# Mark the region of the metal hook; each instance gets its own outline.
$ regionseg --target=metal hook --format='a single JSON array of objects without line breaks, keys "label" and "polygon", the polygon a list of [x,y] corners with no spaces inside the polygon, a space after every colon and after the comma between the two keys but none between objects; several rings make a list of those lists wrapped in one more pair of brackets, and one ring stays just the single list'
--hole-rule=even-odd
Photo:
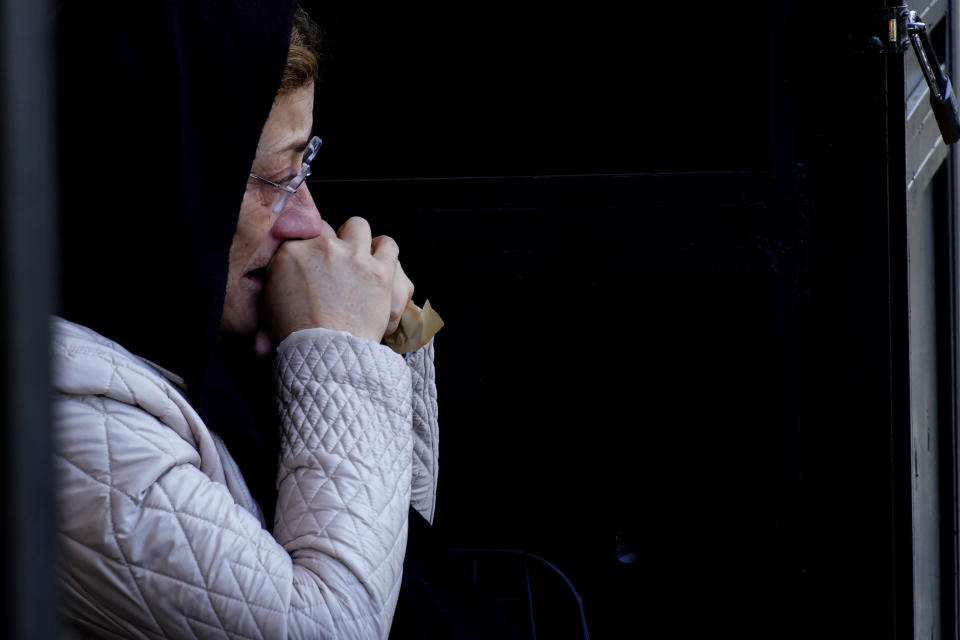
[{"label": "metal hook", "polygon": [[923,72],[931,92],[930,102],[941,132],[941,136],[946,144],[951,144],[960,140],[960,112],[958,112],[956,97],[949,78],[944,74],[937,59],[926,25],[920,20],[917,12],[910,10],[907,17],[906,28]]}]

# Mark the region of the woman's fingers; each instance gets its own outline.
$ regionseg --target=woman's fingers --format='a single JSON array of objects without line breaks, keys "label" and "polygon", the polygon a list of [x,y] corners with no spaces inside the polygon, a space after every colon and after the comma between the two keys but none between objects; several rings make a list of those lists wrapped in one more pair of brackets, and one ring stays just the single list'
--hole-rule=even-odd
[{"label": "woman's fingers", "polygon": [[407,305],[412,298],[414,290],[414,286],[412,282],[406,275],[401,265],[398,260],[396,266],[391,301],[391,310],[387,328],[384,335],[389,336],[396,332],[399,326],[402,315]]},{"label": "woman's fingers", "polygon": [[277,344],[295,330],[311,327],[323,327],[346,331],[360,337],[378,341],[395,329],[412,292],[412,284],[398,265],[399,248],[394,240],[386,236],[371,237],[370,225],[365,219],[354,217],[346,221],[335,235],[330,227],[325,226],[317,237],[307,240],[287,240],[279,247],[269,267],[264,292],[264,311],[271,341]]},{"label": "woman's fingers", "polygon": [[354,251],[362,250],[371,246],[372,236],[369,223],[365,219],[355,216],[348,219],[340,228],[337,234],[340,239],[350,244],[354,249]]},{"label": "woman's fingers", "polygon": [[377,259],[385,261],[397,261],[399,254],[399,248],[396,242],[388,236],[378,236],[371,241],[371,252]]}]

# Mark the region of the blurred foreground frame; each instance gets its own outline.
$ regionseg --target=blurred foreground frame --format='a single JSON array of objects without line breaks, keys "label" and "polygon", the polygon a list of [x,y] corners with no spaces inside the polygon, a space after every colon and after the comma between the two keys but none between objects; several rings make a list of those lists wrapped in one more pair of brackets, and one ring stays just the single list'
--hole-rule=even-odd
[{"label": "blurred foreground frame", "polygon": [[3,423],[2,551],[1,636],[17,640],[55,638],[60,634],[55,573],[56,546],[52,499],[51,392],[49,366],[49,318],[54,309],[55,269],[54,255],[57,191],[53,82],[53,4],[48,0],[2,0],[0,40],[3,44],[2,69],[2,134],[2,231],[4,266],[0,287],[3,298],[2,331],[2,417]]}]

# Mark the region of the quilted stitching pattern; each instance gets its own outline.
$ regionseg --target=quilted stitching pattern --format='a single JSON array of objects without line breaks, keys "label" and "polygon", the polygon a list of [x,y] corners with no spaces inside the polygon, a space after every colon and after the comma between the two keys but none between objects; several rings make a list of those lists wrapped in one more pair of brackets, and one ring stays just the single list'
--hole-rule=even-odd
[{"label": "quilted stitching pattern", "polygon": [[411,504],[428,522],[432,522],[435,511],[439,464],[439,436],[437,394],[435,378],[434,343],[432,339],[421,349],[406,356],[412,377],[413,425],[413,463]]},{"label": "quilted stitching pattern", "polygon": [[[212,481],[205,468],[221,466],[202,459],[191,436],[209,437],[182,409],[176,390],[160,383],[112,345],[78,336],[75,330],[55,348],[57,473],[64,606],[76,621],[89,629],[129,638],[189,638],[386,637],[396,602],[406,541],[406,516],[412,469],[412,411],[410,370],[392,350],[341,334],[319,330],[299,332],[281,346],[277,364],[279,397],[284,417],[275,539],[221,482]],[[79,368],[88,372],[73,382],[65,370]],[[103,387],[93,396],[91,373]]]},{"label": "quilted stitching pattern", "polygon": [[[315,566],[315,560],[333,557],[343,566],[337,567],[336,584],[344,580],[343,568],[353,575],[368,577],[364,586],[376,615],[370,619],[366,637],[384,636],[388,630],[400,584],[406,529],[399,536],[393,523],[404,522],[410,491],[412,437],[411,428],[410,375],[401,358],[385,347],[340,333],[337,340],[317,341],[305,330],[285,341],[275,363],[281,383],[278,399],[281,422],[281,462],[278,483],[280,495],[274,532],[278,542],[323,580],[327,567]],[[321,549],[323,556],[307,556],[310,546]],[[343,616],[356,617],[357,611],[342,611]]]},{"label": "quilted stitching pattern", "polygon": [[58,445],[57,460],[61,550],[64,558],[60,572],[68,587],[67,608],[87,606],[86,616],[92,603],[73,601],[68,595],[73,591],[84,594],[102,608],[112,624],[104,625],[123,636],[161,638],[222,637],[241,638],[283,637],[285,602],[289,600],[290,559],[248,511],[237,506],[224,485],[212,481],[189,462],[164,456],[167,470],[142,493],[130,490],[124,467],[136,464],[128,448],[137,431],[165,428],[142,414],[132,423],[123,412],[130,406],[105,398],[77,400],[62,396],[57,404]]}]

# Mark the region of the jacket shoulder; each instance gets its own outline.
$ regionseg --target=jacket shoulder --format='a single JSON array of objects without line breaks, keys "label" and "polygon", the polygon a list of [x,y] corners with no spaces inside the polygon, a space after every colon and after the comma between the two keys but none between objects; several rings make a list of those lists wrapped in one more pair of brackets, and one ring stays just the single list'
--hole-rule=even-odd
[{"label": "jacket shoulder", "polygon": [[81,465],[107,455],[107,450],[128,443],[131,448],[121,459],[135,465],[145,463],[156,453],[173,455],[176,460],[199,467],[211,480],[226,483],[221,448],[178,385],[179,380],[91,329],[60,318],[54,318],[51,340],[55,430],[57,448],[70,462]]}]

